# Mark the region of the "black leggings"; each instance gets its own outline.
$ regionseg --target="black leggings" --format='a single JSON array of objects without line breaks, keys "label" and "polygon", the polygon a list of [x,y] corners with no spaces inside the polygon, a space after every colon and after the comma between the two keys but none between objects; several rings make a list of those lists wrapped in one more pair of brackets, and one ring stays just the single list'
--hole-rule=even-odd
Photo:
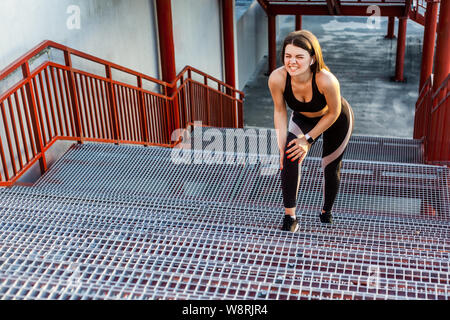
[{"label": "black leggings", "polygon": [[[347,146],[353,130],[354,117],[352,109],[346,100],[342,98],[342,106],[340,115],[333,125],[326,130],[323,134],[322,168],[324,175],[324,201],[323,210],[327,212],[331,210],[339,189],[340,179],[340,171],[342,158]],[[283,197],[283,203],[285,208],[292,208],[296,207],[297,197],[301,174],[301,163],[298,159],[292,162],[291,159],[287,159],[286,153],[285,153],[281,175],[281,181]],[[321,118],[309,118],[304,116],[297,112],[293,112],[290,119],[285,150],[288,143],[299,136],[306,134],[314,128]]]}]

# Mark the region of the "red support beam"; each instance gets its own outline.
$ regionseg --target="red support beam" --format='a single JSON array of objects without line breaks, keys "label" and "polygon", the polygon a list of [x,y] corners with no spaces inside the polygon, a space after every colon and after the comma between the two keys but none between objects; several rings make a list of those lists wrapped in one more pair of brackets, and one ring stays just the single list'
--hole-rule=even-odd
[{"label": "red support beam", "polygon": [[[323,5],[312,5],[307,3],[291,5],[287,2],[286,4],[273,3],[267,6],[265,10],[271,14],[276,15],[330,15],[327,3],[325,1]],[[340,15],[345,16],[367,16],[367,11],[368,5],[340,5]],[[380,10],[380,16],[404,16],[405,9],[405,5],[400,3],[397,5],[395,4],[387,6],[379,6]]]},{"label": "red support beam", "polygon": [[437,19],[438,9],[438,3],[433,1],[427,2],[427,7],[425,17],[425,23],[423,43],[423,48],[420,79],[419,92],[420,92],[425,82],[431,74],[433,69],[433,65],[434,51],[436,36]]},{"label": "red support beam", "polygon": [[302,28],[302,15],[296,15],[295,18],[295,30],[301,30]]},{"label": "red support beam", "polygon": [[437,90],[441,86],[442,82],[446,79],[450,71],[450,1],[441,1],[440,7],[439,18],[439,22],[437,30],[436,56],[435,61],[434,75],[433,92]]},{"label": "red support beam", "polygon": [[[44,149],[44,143],[42,138],[42,134],[41,127],[39,121],[38,114],[35,97],[33,93],[33,89],[31,81],[31,73],[28,60],[22,65],[22,69],[23,77],[29,81],[25,84],[25,88],[28,106],[30,113],[32,125],[32,131],[34,132],[29,132],[30,136],[34,135],[35,142],[36,146],[36,152],[39,156],[39,163],[41,174],[44,174],[47,170],[47,164],[46,157]],[[14,163],[14,159],[10,162]],[[5,119],[5,116],[2,117]],[[10,150],[12,155],[11,148]],[[16,172],[13,173],[16,174]]]},{"label": "red support beam", "polygon": [[393,16],[388,18],[388,26],[387,35],[384,37],[387,39],[394,39],[395,37],[394,31],[395,27],[395,16],[394,18]]},{"label": "red support beam", "polygon": [[274,15],[270,15],[269,13],[268,18],[268,54],[269,70],[268,72],[269,74],[276,69],[276,16]]},{"label": "red support beam", "polygon": [[166,82],[171,83],[176,77],[176,72],[175,55],[173,35],[172,13],[171,6],[171,0],[156,0],[156,4],[158,25],[158,29],[160,52],[160,58],[162,73],[162,80]]},{"label": "red support beam", "polygon": [[82,131],[81,116],[79,111],[80,109],[78,104],[78,100],[76,92],[76,86],[74,73],[72,67],[71,55],[69,51],[64,51],[64,55],[65,61],[66,66],[69,67],[68,75],[69,81],[69,91],[70,95],[72,112],[74,117],[75,127],[76,136],[79,137],[78,143],[81,144],[83,143],[83,137],[84,135]]},{"label": "red support beam", "polygon": [[[171,5],[171,0],[156,0],[156,4],[158,25],[158,29],[160,52],[160,59],[162,74],[162,80],[171,84],[177,78],[176,73],[175,54],[173,34],[172,12]],[[179,109],[177,89],[177,83],[174,88],[167,87],[167,95],[170,97],[175,95],[172,103],[167,99],[168,122],[171,123],[169,130],[170,133],[179,128],[180,128]],[[174,123],[169,119],[174,119]]]},{"label": "red support beam", "polygon": [[234,14],[233,1],[229,0],[222,0],[223,27],[224,50],[225,66],[225,83],[235,88],[235,65],[234,42]]},{"label": "red support beam", "polygon": [[340,15],[340,5],[339,0],[326,0],[328,9],[330,15]]},{"label": "red support beam", "polygon": [[398,35],[397,46],[396,65],[396,69],[395,76],[393,80],[397,82],[403,82],[407,80],[404,77],[404,62],[406,46],[406,39],[407,21],[407,17],[399,17],[399,24]]}]

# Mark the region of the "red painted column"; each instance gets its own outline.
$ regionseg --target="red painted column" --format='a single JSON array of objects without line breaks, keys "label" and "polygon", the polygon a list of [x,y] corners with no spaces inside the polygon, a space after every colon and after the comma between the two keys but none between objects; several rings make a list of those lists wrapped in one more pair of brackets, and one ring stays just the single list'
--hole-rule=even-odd
[{"label": "red painted column", "polygon": [[276,16],[268,13],[268,50],[269,70],[269,74],[274,70],[276,69]]},{"label": "red painted column", "polygon": [[296,15],[295,24],[295,30],[301,30],[302,28],[302,15]]},{"label": "red painted column", "polygon": [[450,129],[449,125],[450,117],[450,102],[447,96],[448,91],[445,86],[437,95],[437,91],[448,77],[450,70],[450,1],[445,0],[440,3],[439,21],[437,29],[436,54],[434,71],[433,92],[434,96],[432,104],[433,111],[431,115],[431,128],[430,147],[427,153],[428,159],[436,161],[450,161],[450,152],[449,148],[450,140]]},{"label": "red painted column", "polygon": [[234,40],[234,14],[233,1],[229,0],[222,0],[223,27],[224,37],[224,49],[225,71],[225,83],[235,88],[235,63]]},{"label": "red painted column", "polygon": [[433,65],[434,51],[436,35],[437,20],[438,8],[438,3],[433,1],[427,1],[427,7],[425,17],[425,22],[423,44],[423,48],[420,79],[419,92],[420,92],[424,84],[428,78],[431,74],[433,69]]},{"label": "red painted column", "polygon": [[[45,153],[44,148],[44,142],[42,137],[42,133],[39,120],[38,115],[35,97],[33,93],[32,81],[30,80],[31,74],[29,63],[27,60],[22,66],[22,71],[24,79],[28,79],[29,80],[25,85],[25,89],[30,116],[32,124],[32,132],[29,132],[30,137],[32,133],[34,135],[37,154],[39,158],[39,163],[41,174],[44,174],[47,170],[47,162]],[[6,121],[4,117],[2,121]],[[10,152],[12,155],[12,151],[10,148]],[[12,168],[15,168],[14,163]]]},{"label": "red painted column", "polygon": [[171,0],[156,0],[156,4],[158,24],[159,43],[160,49],[160,58],[162,73],[162,80],[171,83],[176,77],[175,52],[174,48],[172,19]]},{"label": "red painted column", "polygon": [[405,82],[406,80],[404,77],[404,63],[406,44],[406,37],[407,21],[407,17],[399,17],[399,24],[398,35],[397,46],[396,65],[396,69],[395,76],[393,80],[397,82]]},{"label": "red painted column", "polygon": [[440,8],[438,29],[437,30],[436,56],[435,61],[434,76],[434,80],[433,91],[437,90],[442,83],[446,78],[450,71],[450,14],[450,1],[441,1]]},{"label": "red painted column", "polygon": [[[175,53],[173,35],[171,0],[156,0],[156,5],[160,53],[160,59],[162,74],[162,80],[171,84],[176,78],[176,74]],[[168,138],[170,141],[171,134],[175,129],[180,128],[180,122],[178,101],[176,93],[177,89],[175,83],[175,87],[171,88],[167,88],[167,96],[170,97],[175,94],[174,99],[166,99],[166,114],[168,126],[166,129],[169,135]]]},{"label": "red painted column", "polygon": [[395,25],[395,17],[389,17],[388,21],[388,25],[387,36],[386,34],[385,38],[390,39],[394,39],[395,37],[394,31]]}]

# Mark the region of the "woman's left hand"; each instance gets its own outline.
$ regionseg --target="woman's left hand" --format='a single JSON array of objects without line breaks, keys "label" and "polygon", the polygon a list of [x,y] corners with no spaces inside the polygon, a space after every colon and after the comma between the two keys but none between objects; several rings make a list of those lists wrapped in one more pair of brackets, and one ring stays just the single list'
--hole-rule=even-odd
[{"label": "woman's left hand", "polygon": [[294,161],[298,159],[299,159],[300,163],[305,158],[307,153],[309,150],[310,146],[308,142],[306,140],[304,136],[302,136],[302,137],[294,139],[290,141],[286,148],[287,149],[286,153],[289,160]]}]

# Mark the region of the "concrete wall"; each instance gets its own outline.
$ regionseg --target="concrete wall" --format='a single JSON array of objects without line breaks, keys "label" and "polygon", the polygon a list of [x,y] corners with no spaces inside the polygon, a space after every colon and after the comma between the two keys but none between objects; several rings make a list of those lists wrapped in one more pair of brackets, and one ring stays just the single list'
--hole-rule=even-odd
[{"label": "concrete wall", "polygon": [[[257,1],[255,0],[244,14],[240,18],[236,23],[236,31],[238,75],[238,89],[243,90],[244,86],[251,78],[255,71],[259,69],[259,65],[266,54],[268,56],[268,22],[267,15]],[[277,16],[276,21],[277,41],[281,41],[288,32],[293,31],[295,24],[295,20],[290,16]],[[286,24],[292,25],[292,29],[285,29]],[[277,64],[279,63],[278,55],[277,57]]]},{"label": "concrete wall", "polygon": [[[155,34],[155,18],[153,0],[91,0],[1,0],[0,5],[0,30],[12,30],[8,32],[2,32],[0,39],[0,70],[42,41],[48,39],[144,73],[154,77],[159,77],[158,56],[158,49]],[[67,28],[67,21],[72,21],[73,12],[66,13],[70,5],[77,5],[80,9],[80,28],[71,29]]]},{"label": "concrete wall", "polygon": [[175,52],[176,66],[177,73],[181,71],[186,65],[190,65],[212,76],[222,80],[224,76],[223,67],[222,42],[222,21],[221,0],[172,0],[172,12]]}]

